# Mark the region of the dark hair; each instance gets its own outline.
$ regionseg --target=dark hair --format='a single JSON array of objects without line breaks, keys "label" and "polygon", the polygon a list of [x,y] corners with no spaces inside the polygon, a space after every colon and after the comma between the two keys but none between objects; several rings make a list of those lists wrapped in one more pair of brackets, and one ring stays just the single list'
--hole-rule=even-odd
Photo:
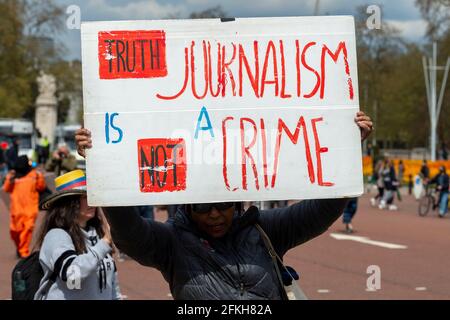
[{"label": "dark hair", "polygon": [[[87,252],[84,237],[81,228],[77,222],[77,220],[80,210],[80,202],[81,196],[77,195],[72,196],[67,196],[56,200],[47,213],[40,229],[35,249],[40,249],[44,240],[46,234],[53,228],[60,228],[66,231],[70,236],[73,242],[77,254],[82,254]],[[98,209],[96,209],[96,215],[87,222],[87,226],[91,226],[95,228],[98,236],[101,238],[105,235],[102,222],[98,217]]]}]

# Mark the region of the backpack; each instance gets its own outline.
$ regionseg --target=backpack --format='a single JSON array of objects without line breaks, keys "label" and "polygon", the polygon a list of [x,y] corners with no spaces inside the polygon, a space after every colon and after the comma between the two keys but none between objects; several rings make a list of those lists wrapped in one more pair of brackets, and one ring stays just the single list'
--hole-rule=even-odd
[{"label": "backpack", "polygon": [[[33,300],[36,293],[40,287],[40,283],[44,275],[44,270],[43,270],[39,260],[39,251],[35,251],[26,258],[19,261],[14,268],[12,272],[11,290],[12,294],[12,300]],[[56,279],[55,274],[52,274],[48,283],[47,286],[52,284]]]}]

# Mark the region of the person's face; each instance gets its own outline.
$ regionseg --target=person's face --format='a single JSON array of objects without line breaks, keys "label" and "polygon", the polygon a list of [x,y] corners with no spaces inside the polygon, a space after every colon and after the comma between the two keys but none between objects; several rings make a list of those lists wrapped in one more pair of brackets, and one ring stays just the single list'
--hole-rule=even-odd
[{"label": "person's face", "polygon": [[69,152],[67,147],[63,146],[59,148],[59,152],[65,154],[63,155],[67,155]]},{"label": "person's face", "polygon": [[88,206],[87,201],[87,196],[83,195],[85,196],[80,197],[80,210],[78,218],[79,218],[79,222],[83,225],[88,221],[94,217],[95,217],[96,212],[96,208]]},{"label": "person's face", "polygon": [[221,238],[227,233],[230,228],[232,224],[235,209],[234,204],[232,207],[222,210],[218,210],[215,206],[209,211],[205,213],[201,213],[195,212],[195,206],[192,207],[191,218],[196,224],[199,230],[204,232],[213,238]]}]

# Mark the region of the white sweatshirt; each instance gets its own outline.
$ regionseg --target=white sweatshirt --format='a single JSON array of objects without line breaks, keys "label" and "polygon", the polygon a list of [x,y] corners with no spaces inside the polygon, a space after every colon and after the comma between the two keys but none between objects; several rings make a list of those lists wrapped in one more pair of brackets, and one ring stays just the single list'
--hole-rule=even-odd
[{"label": "white sweatshirt", "polygon": [[[99,238],[94,228],[90,227],[87,231],[82,229],[85,239],[87,253],[77,255],[74,245],[70,236],[65,230],[57,228],[50,230],[45,237],[40,252],[39,257],[40,263],[44,271],[44,276],[41,281],[39,289],[35,295],[35,300],[109,300],[120,299],[120,292],[118,284],[116,267],[113,259],[111,255],[111,247],[103,240]],[[58,274],[55,282],[50,279],[50,278],[56,268]]]}]

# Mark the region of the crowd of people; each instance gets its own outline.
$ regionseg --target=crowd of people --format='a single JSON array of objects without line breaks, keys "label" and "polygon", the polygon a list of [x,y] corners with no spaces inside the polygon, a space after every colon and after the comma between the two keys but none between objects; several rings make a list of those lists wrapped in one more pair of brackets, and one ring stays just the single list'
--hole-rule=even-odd
[{"label": "crowd of people", "polygon": [[20,138],[16,137],[11,137],[11,142],[7,149],[0,148],[0,182],[3,187],[3,191],[10,194],[10,234],[12,239],[16,246],[18,258],[26,258],[31,252],[30,244],[38,212],[38,202],[51,193],[50,189],[46,184],[44,177],[44,172],[52,172],[57,176],[77,169],[77,161],[75,156],[71,153],[66,145],[59,145],[52,154],[46,155],[46,150],[49,146],[46,137],[41,138],[36,148],[37,162],[25,155],[20,155]]},{"label": "crowd of people", "polygon": [[370,200],[372,206],[378,206],[379,209],[397,210],[398,208],[394,203],[395,197],[401,197],[398,189],[400,185],[403,175],[404,169],[397,174],[392,160],[386,160],[388,159],[378,161],[374,169],[373,176],[371,177],[372,181],[376,185],[378,193],[373,197]]},{"label": "crowd of people", "polygon": [[[370,178],[370,182],[377,188],[377,194],[370,199],[371,206],[377,207],[381,210],[386,209],[395,211],[398,210],[398,206],[394,204],[396,197],[400,202],[402,198],[400,190],[403,184],[404,179],[405,167],[402,160],[400,160],[396,169],[392,160],[387,159],[383,160],[379,160],[374,167],[373,174]],[[439,172],[435,176],[431,176],[427,160],[423,160],[419,173],[417,173],[424,188],[424,194],[429,187],[435,188],[439,193],[438,199],[434,205],[433,210],[439,207],[439,217],[444,217],[448,210],[449,186],[449,176],[446,171],[446,167],[442,164],[439,168]],[[414,182],[412,174],[409,174],[407,180],[408,194],[411,196]]]}]

